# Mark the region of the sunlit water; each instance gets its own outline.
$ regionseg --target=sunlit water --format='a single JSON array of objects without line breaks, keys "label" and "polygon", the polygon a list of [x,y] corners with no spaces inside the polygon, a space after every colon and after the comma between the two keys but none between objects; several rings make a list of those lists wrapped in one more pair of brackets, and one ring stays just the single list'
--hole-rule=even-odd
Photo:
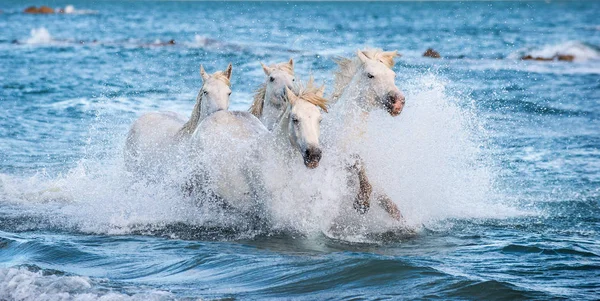
[{"label": "sunlit water", "polygon": [[[600,295],[600,79],[600,6],[597,2],[523,3],[349,3],[51,2],[52,7],[75,6],[71,15],[22,15],[26,4],[18,1],[0,2],[0,300],[76,300],[265,299],[295,298],[314,299],[598,299]],[[372,112],[360,147],[373,182],[394,199],[406,219],[401,228],[375,206],[364,217],[354,213],[339,170],[334,168],[340,154],[325,152],[320,168],[308,171],[299,161],[280,168],[272,161],[265,164],[274,171],[267,178],[273,196],[259,222],[242,215],[229,215],[209,204],[201,205],[182,194],[180,174],[167,173],[152,181],[141,180],[124,169],[123,146],[129,125],[140,113],[166,109],[188,116],[200,85],[199,64],[212,73],[233,62],[232,109],[247,110],[254,90],[265,78],[258,62],[273,63],[295,58],[297,78],[306,79],[311,75],[331,88],[336,56],[348,56],[367,45],[402,52],[395,67],[398,87],[406,94],[407,104],[401,116],[393,118],[383,111]],[[520,61],[523,55],[551,57],[557,54],[575,55],[574,62]],[[443,59],[422,58],[421,54],[430,46],[441,53]],[[294,181],[305,184],[290,188],[284,175],[294,169]],[[173,38],[176,45],[163,46]]]}]

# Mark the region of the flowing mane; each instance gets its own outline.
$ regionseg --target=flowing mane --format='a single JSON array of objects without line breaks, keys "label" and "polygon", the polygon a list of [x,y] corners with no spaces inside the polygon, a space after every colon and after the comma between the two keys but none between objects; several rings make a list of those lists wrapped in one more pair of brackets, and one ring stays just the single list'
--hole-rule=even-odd
[{"label": "flowing mane", "polygon": [[231,84],[229,79],[227,75],[224,71],[217,71],[211,75],[211,79],[212,78],[223,81],[227,86],[231,87]]},{"label": "flowing mane", "polygon": [[[339,57],[334,60],[338,64],[338,69],[335,73],[334,91],[331,96],[331,101],[334,102],[340,98],[345,88],[350,82],[358,70],[362,63],[358,57],[355,56],[352,58]],[[391,54],[380,49],[366,49],[361,51],[370,59],[378,60],[389,68],[392,69],[395,64],[394,57],[399,56],[394,52]]]},{"label": "flowing mane", "polygon": [[264,100],[266,92],[266,88],[267,82],[263,82],[255,92],[254,99],[249,110],[249,112],[258,118],[262,115]]},{"label": "flowing mane", "polygon": [[[318,87],[314,86],[314,78],[311,76],[306,86],[301,83],[297,86],[297,97],[302,99],[320,108],[325,112],[329,111],[328,110],[328,100],[322,96],[324,86]],[[290,101],[286,95],[285,99],[286,103]]]},{"label": "flowing mane", "polygon": [[[249,110],[250,113],[254,115],[258,118],[262,116],[264,101],[266,90],[267,82],[263,82],[255,92],[254,99]],[[285,62],[286,63],[275,64],[268,67],[278,70],[284,71],[293,76],[294,72],[293,67],[289,63]]]},{"label": "flowing mane", "polygon": [[[196,103],[193,109],[192,114],[190,118],[177,133],[175,137],[180,138],[186,136],[190,136],[195,130],[200,120],[201,107],[204,94],[204,86],[206,82],[204,82],[198,94],[196,99]],[[231,85],[230,81],[226,74],[222,71],[218,71],[211,75],[210,77],[223,82],[230,87]]]}]

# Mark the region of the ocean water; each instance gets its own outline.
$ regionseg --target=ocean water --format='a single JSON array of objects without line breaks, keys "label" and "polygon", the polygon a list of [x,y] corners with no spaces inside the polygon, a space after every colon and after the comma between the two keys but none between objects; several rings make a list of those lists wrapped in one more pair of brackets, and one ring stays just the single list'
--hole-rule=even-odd
[{"label": "ocean water", "polygon": [[[2,0],[0,18],[0,300],[236,300],[259,299],[358,300],[407,299],[482,300],[557,299],[596,300],[600,298],[600,2],[332,2],[48,1],[50,7],[74,6],[73,14],[27,15],[20,12],[31,3]],[[393,118],[381,110],[371,113],[363,149],[370,177],[394,199],[404,216],[408,232],[375,207],[365,216],[355,215],[335,184],[339,177],[325,168],[334,154],[325,152],[322,166],[314,171],[298,168],[298,176],[306,184],[283,192],[279,203],[271,204],[269,220],[260,224],[197,204],[184,196],[169,173],[157,181],[141,181],[124,170],[122,152],[131,121],[146,111],[167,110],[189,115],[200,85],[199,64],[212,73],[233,63],[231,109],[247,110],[255,88],[265,79],[258,62],[273,63],[295,59],[297,77],[306,80],[311,74],[331,92],[336,56],[349,56],[364,46],[399,51],[396,85],[406,94],[407,104],[401,116]],[[573,54],[574,62],[521,61],[523,55],[551,57],[557,54]],[[442,60],[421,57],[429,46],[440,52]],[[331,226],[344,217],[344,229]],[[163,46],[173,38],[176,45]],[[316,191],[320,197],[307,200]]]}]

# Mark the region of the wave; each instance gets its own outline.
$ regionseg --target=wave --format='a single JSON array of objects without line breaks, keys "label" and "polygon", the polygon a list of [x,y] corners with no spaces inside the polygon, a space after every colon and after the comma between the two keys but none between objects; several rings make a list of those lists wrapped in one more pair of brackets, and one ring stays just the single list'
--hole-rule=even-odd
[{"label": "wave", "polygon": [[581,62],[593,60],[600,60],[600,49],[596,46],[579,41],[570,41],[562,43],[525,48],[513,53],[508,56],[509,59],[519,59],[526,56],[530,56],[534,58],[544,58],[551,59],[560,56],[574,56],[574,61]]},{"label": "wave", "polygon": [[532,253],[551,256],[554,255],[569,255],[585,257],[600,257],[600,255],[590,252],[581,250],[577,250],[574,248],[545,248],[534,246],[528,246],[515,244],[511,244],[502,248],[502,252],[509,253]]},{"label": "wave", "polygon": [[99,12],[95,10],[81,9],[74,9],[76,8],[72,5],[66,5],[64,9],[58,11],[65,14],[96,14]]},{"label": "wave", "polygon": [[66,275],[60,271],[45,269],[30,265],[26,266],[6,268],[0,268],[0,299],[5,300],[107,300],[175,300],[174,296],[168,292],[155,291],[140,293],[125,293],[117,291],[111,288],[102,286],[98,282],[87,277],[82,276]]},{"label": "wave", "polygon": [[30,38],[29,38],[24,42],[27,44],[48,44],[52,42],[52,37],[47,29],[43,27],[39,27],[41,28],[32,29],[30,33]]}]

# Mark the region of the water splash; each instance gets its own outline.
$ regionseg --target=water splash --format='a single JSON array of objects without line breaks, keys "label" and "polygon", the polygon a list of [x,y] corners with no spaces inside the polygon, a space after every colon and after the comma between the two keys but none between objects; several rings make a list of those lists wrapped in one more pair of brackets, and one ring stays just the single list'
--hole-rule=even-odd
[{"label": "water splash", "polygon": [[[114,132],[90,132],[91,137],[110,137],[105,145],[91,143],[86,157],[80,160],[75,168],[65,174],[52,176],[41,173],[28,179],[0,174],[0,198],[32,209],[20,211],[38,216],[53,227],[72,228],[82,232],[114,234],[141,233],[181,237],[205,237],[195,232],[209,231],[210,238],[229,237],[240,238],[266,232],[288,232],[310,235],[323,233],[340,239],[356,241],[369,241],[373,235],[439,223],[448,219],[503,218],[522,214],[517,210],[504,204],[494,196],[495,171],[491,160],[484,155],[485,135],[475,114],[446,92],[444,82],[433,76],[424,76],[405,86],[410,92],[405,110],[400,117],[393,118],[383,111],[374,111],[367,123],[366,142],[361,145],[369,176],[375,185],[391,197],[400,208],[407,222],[399,225],[375,204],[366,215],[358,215],[352,207],[354,191],[347,188],[346,169],[339,163],[345,161],[335,153],[325,153],[320,167],[314,170],[305,169],[298,153],[290,159],[275,152],[268,155],[262,165],[265,187],[269,194],[261,217],[268,220],[268,228],[259,231],[247,216],[231,214],[208,202],[198,207],[198,200],[188,197],[182,187],[188,179],[191,163],[179,155],[171,154],[166,164],[169,168],[147,180],[125,169],[122,152],[126,133],[121,127]],[[34,218],[33,225],[21,225],[21,228],[36,227]],[[111,123],[109,119],[98,123]],[[96,126],[103,129],[110,127]]]},{"label": "water splash", "polygon": [[42,270],[36,267],[21,267],[19,268],[4,268],[0,269],[0,298],[4,300],[105,300],[170,300],[175,299],[173,295],[167,292],[158,291],[135,294],[124,294],[119,292],[115,292],[109,288],[104,288],[95,281],[91,280],[90,277],[65,275],[59,272],[50,270]]},{"label": "water splash", "polygon": [[52,37],[47,29],[43,27],[39,27],[41,28],[36,28],[32,29],[30,33],[30,37],[26,41],[27,44],[48,44],[52,42]]}]

